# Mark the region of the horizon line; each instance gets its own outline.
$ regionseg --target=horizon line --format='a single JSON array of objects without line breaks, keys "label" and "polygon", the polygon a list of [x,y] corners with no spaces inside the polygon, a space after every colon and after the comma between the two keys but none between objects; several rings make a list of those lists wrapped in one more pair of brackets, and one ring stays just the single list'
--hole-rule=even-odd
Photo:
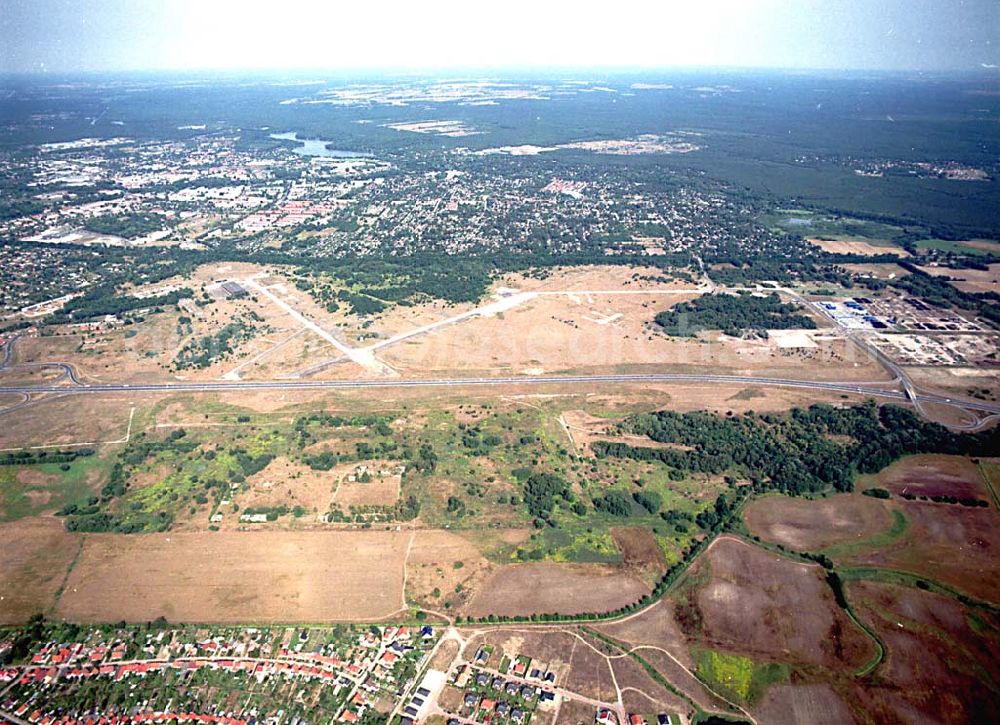
[{"label": "horizon line", "polygon": [[982,63],[976,66],[935,68],[919,67],[878,68],[821,66],[716,65],[495,65],[445,66],[361,66],[346,68],[324,67],[234,67],[169,68],[165,67],[86,69],[41,69],[0,70],[0,78],[114,75],[188,75],[211,74],[222,76],[295,76],[317,74],[340,76],[360,76],[383,75],[424,77],[445,74],[454,76],[491,74],[510,75],[569,74],[583,72],[613,75],[664,73],[778,73],[787,75],[838,74],[864,74],[887,75],[913,74],[924,75],[1000,75],[1000,65]]}]

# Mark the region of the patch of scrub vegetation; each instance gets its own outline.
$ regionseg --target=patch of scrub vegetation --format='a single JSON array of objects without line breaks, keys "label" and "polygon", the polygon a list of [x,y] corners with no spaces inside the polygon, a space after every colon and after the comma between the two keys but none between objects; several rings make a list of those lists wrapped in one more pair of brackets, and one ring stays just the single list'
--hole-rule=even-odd
[{"label": "patch of scrub vegetation", "polygon": [[191,340],[180,350],[174,360],[174,367],[178,370],[206,368],[231,356],[236,347],[260,333],[266,331],[266,324],[263,328],[254,323],[263,323],[263,318],[251,311],[248,319],[238,316],[221,328],[218,332]]},{"label": "patch of scrub vegetation", "polygon": [[817,324],[809,315],[799,313],[796,305],[782,302],[776,293],[763,296],[742,292],[736,295],[726,294],[707,294],[689,302],[680,303],[655,315],[655,322],[667,335],[690,337],[707,330],[720,330],[731,336],[741,336],[751,329],[766,334],[767,329],[815,329]]},{"label": "patch of scrub vegetation", "polygon": [[789,682],[789,665],[778,663],[756,663],[748,657],[707,649],[693,651],[697,664],[696,675],[711,688],[742,704],[751,704],[759,700],[770,685]]},{"label": "patch of scrub vegetation", "polygon": [[571,521],[557,527],[547,527],[532,534],[527,541],[511,553],[511,559],[518,561],[538,561],[545,560],[561,562],[619,564],[622,560],[622,556],[608,528],[591,526],[583,521]]},{"label": "patch of scrub vegetation", "polygon": [[[287,448],[288,436],[277,430],[238,431],[224,438],[198,433],[189,434],[184,428],[176,428],[163,438],[154,438],[142,433],[135,437],[115,463],[97,501],[81,506],[62,509],[68,529],[83,531],[115,531],[121,533],[167,530],[186,507],[195,511],[210,504],[216,506],[244,483],[248,477],[264,469],[279,452]],[[136,487],[134,482],[149,479],[148,485]]]}]

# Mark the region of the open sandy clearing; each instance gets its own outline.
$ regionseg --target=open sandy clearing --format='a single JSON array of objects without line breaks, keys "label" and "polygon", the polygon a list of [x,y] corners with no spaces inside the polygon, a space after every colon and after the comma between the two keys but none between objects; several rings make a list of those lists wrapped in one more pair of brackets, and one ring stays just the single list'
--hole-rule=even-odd
[{"label": "open sandy clearing", "polygon": [[780,346],[778,342],[789,338],[745,340],[707,333],[697,338],[668,338],[652,323],[657,313],[675,304],[696,297],[697,293],[658,294],[654,291],[638,290],[631,292],[540,292],[517,306],[490,317],[472,317],[457,325],[446,326],[381,349],[379,354],[404,376],[446,376],[450,374],[541,374],[557,372],[698,372],[710,368],[716,372],[738,375],[767,375],[835,380],[883,380],[886,374],[869,356],[835,333],[809,336],[807,345]]},{"label": "open sandy clearing", "polygon": [[410,533],[398,532],[259,532],[176,533],[127,536],[108,534],[89,535],[56,609],[57,615],[76,621],[148,621],[161,615],[174,622],[309,622],[383,618],[402,609],[403,564]]}]

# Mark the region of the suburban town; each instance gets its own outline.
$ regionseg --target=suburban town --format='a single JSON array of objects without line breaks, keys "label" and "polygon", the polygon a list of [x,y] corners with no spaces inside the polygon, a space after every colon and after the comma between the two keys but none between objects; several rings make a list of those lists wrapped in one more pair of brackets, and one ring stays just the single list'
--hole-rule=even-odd
[{"label": "suburban town", "polygon": [[[49,641],[26,652],[19,631],[0,641],[0,657],[8,663],[0,668],[0,716],[11,722],[44,725],[80,723],[216,723],[220,725],[277,725],[313,721],[320,712],[328,722],[371,723],[373,716],[400,725],[436,718],[451,724],[531,723],[537,710],[557,713],[564,703],[594,708],[593,721],[601,725],[685,724],[679,713],[626,713],[619,702],[602,703],[564,688],[556,671],[527,654],[500,652],[492,645],[464,647],[448,662],[441,645],[467,643],[461,632],[450,628],[444,633],[432,626],[339,626],[335,628],[172,628],[163,621],[136,627],[74,628],[76,637]],[[81,707],[66,707],[74,698]]]}]

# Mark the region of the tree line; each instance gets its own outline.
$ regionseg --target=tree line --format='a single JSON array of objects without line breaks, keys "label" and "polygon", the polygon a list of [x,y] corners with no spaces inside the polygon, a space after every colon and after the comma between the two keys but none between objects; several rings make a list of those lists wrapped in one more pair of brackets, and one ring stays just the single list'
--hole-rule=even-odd
[{"label": "tree line", "polygon": [[[656,461],[685,474],[736,472],[765,487],[794,495],[826,490],[851,491],[856,473],[875,473],[905,454],[938,453],[973,456],[987,455],[1000,449],[1000,431],[994,429],[973,434],[956,434],[937,424],[924,421],[912,411],[892,405],[878,406],[872,401],[842,409],[824,403],[788,412],[724,417],[705,412],[679,413],[668,411],[632,416],[621,424],[621,431],[646,436],[655,442],[680,444],[690,450],[634,446],[617,441],[599,441],[592,444],[596,456]],[[832,437],[846,436],[850,442],[839,442]]]}]

